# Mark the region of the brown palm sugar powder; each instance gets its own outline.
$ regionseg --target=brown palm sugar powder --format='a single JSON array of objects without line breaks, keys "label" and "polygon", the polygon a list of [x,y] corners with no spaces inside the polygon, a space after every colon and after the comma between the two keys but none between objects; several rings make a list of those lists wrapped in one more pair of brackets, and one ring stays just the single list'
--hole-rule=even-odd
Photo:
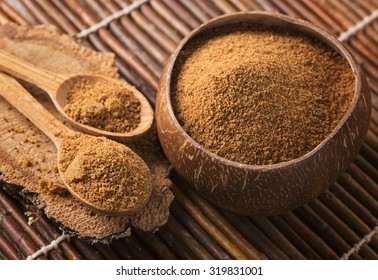
[{"label": "brown palm sugar powder", "polygon": [[241,163],[257,165],[272,164],[288,161],[299,157],[314,149],[336,126],[346,112],[353,97],[355,86],[354,76],[348,62],[336,52],[321,42],[300,33],[294,33],[268,27],[260,28],[242,25],[234,25],[222,30],[217,29],[196,37],[185,46],[176,62],[172,84],[172,103],[177,119],[187,133],[197,142],[219,156]]},{"label": "brown palm sugar powder", "polygon": [[60,169],[65,181],[77,196],[88,202],[99,210],[108,211],[127,210],[131,212],[138,210],[148,202],[152,191],[152,185],[150,172],[145,162],[130,149],[126,146],[102,137],[93,137],[85,135],[79,135],[77,136],[68,138],[62,142],[60,157]]},{"label": "brown palm sugar powder", "polygon": [[64,112],[70,117],[77,122],[97,128],[112,132],[126,133],[135,129],[140,122],[140,117],[141,105],[139,101],[131,92],[135,90],[133,87],[123,83],[100,82],[96,82],[85,80],[79,80],[69,91],[67,95],[66,105],[64,107]]}]

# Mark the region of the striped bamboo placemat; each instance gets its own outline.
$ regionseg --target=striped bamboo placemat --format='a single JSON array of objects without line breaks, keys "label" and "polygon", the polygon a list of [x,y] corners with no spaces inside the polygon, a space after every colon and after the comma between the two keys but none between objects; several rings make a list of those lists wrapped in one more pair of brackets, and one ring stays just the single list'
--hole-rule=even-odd
[{"label": "striped bamboo placemat", "polygon": [[70,0],[15,0],[0,1],[0,23],[13,21],[22,25],[53,24],[69,35],[87,40],[97,51],[106,52],[111,51],[116,54],[118,68],[123,77],[140,89],[153,104],[156,90],[163,65],[183,37],[200,24],[221,14],[249,10],[265,10],[289,15],[305,19],[335,34],[352,51],[366,75],[371,89],[373,106],[371,125],[365,142],[355,160],[333,186],[309,203],[285,215],[263,218],[252,218],[233,214],[220,209],[186,188],[178,176],[172,173],[174,200],[171,207],[171,216],[167,224],[154,233],[134,232],[133,236],[119,239],[108,245],[98,244],[90,245],[78,239],[64,234],[43,215],[30,226],[25,215],[30,206],[0,191],[0,259],[266,259],[378,259],[378,67],[378,2],[374,0],[214,0]]}]

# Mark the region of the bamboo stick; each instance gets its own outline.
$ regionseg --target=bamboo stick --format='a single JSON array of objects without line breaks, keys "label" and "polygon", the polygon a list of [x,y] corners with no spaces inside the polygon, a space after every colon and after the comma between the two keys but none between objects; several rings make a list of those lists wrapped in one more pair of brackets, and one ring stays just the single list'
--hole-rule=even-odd
[{"label": "bamboo stick", "polygon": [[378,216],[378,201],[371,196],[365,189],[365,188],[360,185],[349,173],[345,172],[338,180],[339,183],[351,194],[366,207],[375,215]]},{"label": "bamboo stick", "polygon": [[[163,32],[174,42],[177,44],[181,41],[182,37],[178,31],[167,22],[156,12],[152,9],[150,5],[142,5],[140,8],[141,13],[151,22],[156,26]],[[131,1],[129,0],[114,0],[120,5],[123,7],[127,6]]]},{"label": "bamboo stick", "polygon": [[218,8],[225,13],[230,13],[237,12],[237,8],[227,1],[221,0],[213,0],[213,1]]},{"label": "bamboo stick", "polygon": [[[135,36],[131,36],[127,28],[125,29],[121,27],[118,21],[114,21],[108,24],[108,29],[114,37],[116,41],[124,46],[134,54],[140,61],[142,63],[158,78],[161,74],[161,65],[158,65],[155,60],[153,60],[139,44],[134,38],[138,35],[133,29],[134,35]],[[95,15],[101,20],[111,15],[104,7],[100,6],[97,2],[89,0],[85,0],[85,2],[91,10],[91,14]],[[123,19],[127,19],[124,16]]]},{"label": "bamboo stick", "polygon": [[359,6],[361,6],[365,11],[365,12],[369,13],[374,10],[377,9],[378,9],[378,6],[376,2],[375,1],[372,3],[368,1],[359,1]]},{"label": "bamboo stick", "polygon": [[27,25],[28,23],[28,22],[20,13],[10,6],[7,2],[3,1],[0,1],[0,8],[8,18],[17,23],[21,25]]},{"label": "bamboo stick", "polygon": [[[181,189],[190,200],[193,201],[212,223],[228,238],[241,250],[246,254],[249,259],[266,259],[266,257],[262,254],[243,237],[219,212],[214,206],[197,194],[189,190],[190,186],[187,186],[183,180],[175,173],[171,171],[170,177],[181,186],[184,186]],[[203,225],[202,226],[210,235],[211,228],[212,227],[208,228]]]},{"label": "bamboo stick", "polygon": [[10,0],[2,0],[2,2],[6,2],[11,9],[19,13],[26,21],[27,22],[26,25],[32,25],[36,24],[36,18],[29,12],[27,8],[25,8],[21,1],[17,0],[18,1]]},{"label": "bamboo stick", "polygon": [[[120,18],[120,22],[123,27],[128,33],[134,37],[136,41],[140,43],[140,45],[154,57],[160,64],[160,72],[161,70],[161,66],[164,64],[168,57],[168,54],[160,48],[159,44],[161,40],[156,41],[157,35],[150,37],[145,34],[134,21],[129,18],[129,16],[124,16]],[[101,0],[101,3],[112,13],[119,11],[115,3],[108,1]],[[146,31],[151,30],[147,28]],[[149,32],[148,35],[152,35]],[[156,33],[151,33],[154,34]]]},{"label": "bamboo stick", "polygon": [[[0,214],[2,217],[0,220],[0,227],[4,233],[8,236],[10,240],[18,249],[22,255],[22,258],[26,258],[36,252],[39,248],[27,234],[23,228],[19,225],[11,215],[7,209],[3,208],[3,204],[0,207]],[[48,259],[44,255],[42,255],[36,258],[37,259],[43,260]]]},{"label": "bamboo stick", "polygon": [[[349,17],[344,17],[350,15],[345,7],[340,3],[336,1],[329,0],[329,4],[337,11],[339,11],[337,13],[333,13],[333,16],[338,20],[341,25],[343,30],[346,30],[353,25],[359,21],[353,21],[348,18]],[[376,32],[372,32],[376,34],[372,34],[370,26],[367,26],[364,28],[365,32],[358,32],[355,36],[365,44],[374,49],[374,45],[377,43],[378,39],[373,38],[377,36]],[[358,42],[357,40],[354,42]]]},{"label": "bamboo stick", "polygon": [[327,244],[306,225],[293,213],[291,212],[280,217],[293,228],[295,228],[298,233],[315,251],[318,255],[325,259],[337,259],[338,256],[328,244]]},{"label": "bamboo stick", "polygon": [[[49,243],[38,231],[28,225],[28,223],[27,219],[23,213],[15,206],[10,199],[2,193],[0,191],[0,204],[5,210],[6,208],[10,215],[11,214],[13,218],[18,224],[26,234],[28,234],[35,244],[40,248],[48,245]],[[48,253],[51,258],[56,259],[63,259],[63,257],[55,248]]]},{"label": "bamboo stick", "polygon": [[0,9],[0,25],[2,25],[8,23],[10,20],[6,14],[4,14]]},{"label": "bamboo stick", "polygon": [[185,24],[187,23],[182,22],[179,17],[178,17],[169,9],[162,3],[159,1],[155,0],[151,0],[150,3],[151,7],[166,20],[166,21],[171,23],[174,28],[178,31],[184,36],[185,36],[192,30]]},{"label": "bamboo stick", "polygon": [[[371,96],[372,106],[375,110],[378,110],[378,96],[377,91],[378,93],[378,88],[376,84],[373,83],[375,82],[371,82],[368,80],[368,84],[370,82],[369,87],[370,87],[371,92]],[[374,130],[370,127],[369,127],[371,131],[375,134],[377,134],[376,131],[377,130]]]},{"label": "bamboo stick", "polygon": [[360,219],[370,227],[372,228],[378,223],[378,219],[362,204],[353,196],[337,183],[336,183],[328,190],[331,192],[335,195],[348,206],[348,208],[352,210],[356,215],[360,217]]},{"label": "bamboo stick", "polygon": [[270,216],[272,217],[268,217],[268,218],[285,236],[296,248],[298,248],[307,259],[318,260],[316,259],[321,259],[319,255],[309,246],[301,236],[297,233],[295,229],[290,227],[280,216]]},{"label": "bamboo stick", "polygon": [[[378,110],[378,102],[376,101],[378,97],[378,80],[368,76],[367,78],[368,84],[370,88],[372,95],[371,93],[372,101],[372,107],[377,110]],[[373,132],[375,132],[374,129]]]},{"label": "bamboo stick", "polygon": [[196,205],[192,202],[180,191],[178,187],[175,186],[171,189],[176,199],[184,209],[204,228],[208,228],[207,232],[235,259],[249,259],[238,247],[213,225],[205,215],[200,211]]},{"label": "bamboo stick", "polygon": [[50,0],[57,8],[62,14],[64,17],[68,19],[68,21],[72,23],[76,28],[76,30],[74,31],[82,30],[86,28],[85,24],[76,17],[74,15],[69,8],[62,2],[64,1],[56,0]]},{"label": "bamboo stick", "polygon": [[214,259],[212,255],[190,234],[177,220],[172,214],[169,218],[169,221],[167,225],[175,234],[177,236],[178,242],[180,242],[184,244],[190,252],[194,255],[196,259],[200,259],[209,260]]},{"label": "bamboo stick", "polygon": [[137,259],[144,260],[150,260],[154,259],[154,257],[149,250],[149,249],[144,246],[137,238],[132,235],[131,236],[122,238],[122,240],[130,250],[132,252],[133,252]]},{"label": "bamboo stick", "polygon": [[95,247],[97,251],[101,254],[102,258],[108,260],[118,260],[120,259],[118,255],[109,247],[109,245],[98,243],[94,243],[96,244],[91,245]]},{"label": "bamboo stick", "polygon": [[196,4],[194,1],[179,0],[182,5],[191,12],[191,14],[195,16],[199,21],[204,22],[208,21],[211,17],[203,10],[198,6]]},{"label": "bamboo stick", "polygon": [[205,12],[212,18],[219,16],[221,13],[221,11],[216,8],[211,1],[207,0],[209,1],[198,0],[194,0],[195,3]]},{"label": "bamboo stick", "polygon": [[[139,48],[137,44],[136,47],[130,47],[134,52],[138,52],[145,53],[144,49],[158,62],[158,66],[153,60],[146,60],[145,65],[154,65],[153,70],[156,76],[160,77],[162,68],[169,55],[165,52],[149,37],[127,16],[124,16],[119,19],[121,25],[126,32],[126,34],[122,32],[122,28],[119,28],[117,22],[113,22],[110,26],[114,25],[114,32],[122,41],[126,45],[130,41],[130,37],[134,38],[137,43],[144,48]],[[102,0],[103,5],[110,11],[115,11],[115,4],[111,2]],[[98,10],[99,15],[103,11],[102,17],[105,17],[103,10]]]},{"label": "bamboo stick", "polygon": [[261,6],[260,6],[252,0],[238,0],[242,2],[247,6],[248,10],[261,10]]},{"label": "bamboo stick", "polygon": [[265,0],[252,0],[264,10],[272,12],[278,12],[277,8],[270,2],[269,2]]},{"label": "bamboo stick", "polygon": [[[377,126],[378,126],[378,111],[375,107],[375,106],[372,107],[371,116],[371,122],[375,123],[373,124]],[[378,152],[377,152],[373,150],[372,149],[374,157],[372,158],[377,158],[377,154]]]},{"label": "bamboo stick", "polygon": [[[364,222],[360,220],[358,216],[347,207],[345,205],[342,201],[330,192],[326,190],[325,194],[320,196],[319,199],[333,211],[337,215],[354,231],[360,236],[362,236],[370,232],[372,230]],[[373,237],[370,243],[370,245],[373,249],[378,251],[378,239]]]},{"label": "bamboo stick", "polygon": [[159,259],[174,260],[178,258],[175,255],[167,246],[157,235],[153,233],[145,232],[134,230],[133,233],[134,235],[150,248],[150,249]]},{"label": "bamboo stick", "polygon": [[372,196],[377,200],[378,200],[378,187],[377,182],[374,182],[370,177],[365,174],[363,170],[362,170],[357,166],[353,163],[351,163],[347,170],[350,175]]},{"label": "bamboo stick", "polygon": [[46,0],[39,0],[35,1],[37,2],[44,12],[45,13],[49,15],[50,17],[55,19],[55,23],[68,34],[71,36],[75,35],[77,32],[77,30],[71,22],[63,15],[59,11],[50,1]]},{"label": "bamboo stick", "polygon": [[[341,22],[327,14],[325,10],[320,6],[313,2],[308,0],[304,0],[303,4],[309,8],[310,11],[311,9],[316,16],[312,16],[311,19],[313,22],[327,30],[331,31],[337,35],[346,30],[346,28]],[[374,53],[359,41],[359,39],[363,39],[363,41],[370,49],[375,48],[371,41],[367,40],[365,37],[361,38],[361,35],[357,34],[357,40],[353,36],[349,40],[350,44],[360,52],[364,54],[368,59],[374,63]],[[296,2],[290,2],[294,7],[294,5],[299,9],[303,6]],[[303,8],[301,11],[303,12],[308,10]],[[316,19],[319,17],[321,20]],[[374,68],[374,66],[369,68]]]},{"label": "bamboo stick", "polygon": [[22,256],[16,248],[15,249],[14,243],[11,243],[5,236],[2,231],[1,229],[0,231],[0,256],[4,257],[3,258],[3,259],[14,260],[19,260],[23,258]]},{"label": "bamboo stick", "polygon": [[192,29],[194,29],[200,25],[201,23],[198,19],[183,6],[180,1],[160,0],[162,2],[171,10],[175,13],[175,14],[180,15],[180,19],[184,21],[188,27],[189,26]]},{"label": "bamboo stick", "polygon": [[[182,186],[181,191],[188,197],[186,198],[189,202],[191,199],[200,210],[199,214],[201,218],[202,213],[207,217],[212,224],[199,223],[206,231],[208,234],[212,235],[213,225],[218,229],[228,238],[241,250],[246,254],[249,259],[266,259],[266,257],[262,254],[253,246],[241,235],[237,231],[219,212],[214,206],[197,194],[189,190],[191,186],[187,186],[187,183],[180,178],[177,173],[173,170],[170,174],[170,178],[176,183]],[[224,242],[218,239],[218,244],[219,242],[223,243]],[[196,216],[192,214],[192,216],[195,220]],[[194,208],[193,211],[197,211],[197,208]]]},{"label": "bamboo stick", "polygon": [[243,236],[269,259],[274,259],[285,260],[290,258],[276,246],[263,232],[250,221],[247,217],[239,215],[235,215],[231,213],[224,210],[220,210],[223,214],[239,231]]},{"label": "bamboo stick", "polygon": [[125,246],[124,241],[123,243],[121,239],[114,239],[109,245],[109,246],[114,253],[121,259],[126,260],[133,260],[134,258],[132,254],[129,249]]},{"label": "bamboo stick", "polygon": [[377,2],[374,0],[367,0],[372,6],[373,7],[378,8]]},{"label": "bamboo stick", "polygon": [[[60,235],[61,237],[61,232],[60,232],[53,226],[51,221],[47,219],[45,215],[43,215],[38,218],[36,222],[34,222],[32,226],[40,227],[45,234],[47,235],[49,243],[50,241],[57,239]],[[67,259],[71,260],[75,260],[82,259],[82,255],[76,250],[68,240],[64,240],[59,244],[59,248],[63,253]]]},{"label": "bamboo stick", "polygon": [[[321,216],[320,216],[307,205],[305,205],[293,211],[298,215],[298,217],[302,220],[306,222],[306,224],[310,225],[313,230],[329,244],[336,253],[340,256],[350,248],[349,244],[328,224],[323,220]],[[362,259],[358,255],[354,254],[353,258],[358,259]]]},{"label": "bamboo stick", "polygon": [[39,6],[35,1],[21,0],[20,0],[27,10],[41,23],[46,25],[50,25],[52,24],[57,26],[57,23],[50,17],[44,12],[43,12]]},{"label": "bamboo stick", "polygon": [[[138,10],[133,10],[130,14],[130,16],[136,24],[146,32],[152,38],[166,51],[169,53],[173,52],[176,46],[176,43],[163,32],[159,29],[159,27],[153,24]],[[115,4],[107,8],[113,13],[117,10],[115,8]],[[122,8],[127,7],[127,5],[125,2],[126,5]],[[118,2],[120,1],[115,1]],[[108,2],[111,3],[113,2]]]},{"label": "bamboo stick", "polygon": [[119,238],[121,239],[117,239],[117,248],[118,252],[122,254],[123,253],[128,256],[127,258],[132,260],[136,260],[141,259],[137,256],[137,252],[134,252],[128,245],[125,238]]},{"label": "bamboo stick", "polygon": [[[367,1],[360,1],[356,2],[347,0],[342,0],[343,4],[348,8],[348,10],[354,11],[358,18],[363,18],[369,14],[367,12],[363,10],[363,3]],[[369,8],[368,11],[371,11]]]},{"label": "bamboo stick", "polygon": [[367,174],[374,182],[378,182],[378,170],[372,164],[359,154],[358,154],[355,159],[354,162],[357,166]]},{"label": "bamboo stick", "polygon": [[373,120],[375,119],[371,119],[370,125],[369,128],[373,133],[378,134],[378,124]]},{"label": "bamboo stick", "polygon": [[[332,5],[342,13],[345,17],[345,24],[348,28],[361,20],[363,18],[358,17],[354,12],[354,10],[348,9],[348,8],[343,2],[339,1],[332,0],[328,0],[328,4]],[[364,29],[367,37],[372,40],[377,44],[378,42],[378,32],[372,28],[370,27],[372,26],[367,25]]]},{"label": "bamboo stick", "polygon": [[319,20],[316,14],[313,10],[307,8],[303,3],[290,1],[283,2],[277,1],[275,1],[276,5],[286,12],[287,11],[291,11],[287,13],[290,14],[294,14],[299,15],[304,18],[316,24],[320,27],[324,29],[328,30],[333,33],[337,33],[337,30],[333,30],[331,29],[335,27],[334,26],[330,26],[326,24],[327,23],[320,20]]},{"label": "bamboo stick", "polygon": [[243,11],[248,11],[249,9],[249,7],[243,2],[239,0],[230,0],[230,1],[238,10]]},{"label": "bamboo stick", "polygon": [[366,141],[369,145],[370,146],[377,152],[378,152],[378,136],[374,134],[370,131],[368,131],[366,137]]},{"label": "bamboo stick", "polygon": [[232,259],[229,254],[226,253],[215,241],[215,240],[210,237],[194,220],[176,201],[173,201],[171,205],[171,214],[176,217],[177,220],[181,222],[190,233],[209,251],[209,253],[217,259]]},{"label": "bamboo stick", "polygon": [[90,260],[101,260],[102,258],[101,254],[96,250],[95,251],[95,247],[91,246],[87,243],[83,241],[76,237],[72,238],[71,238],[70,242],[72,243],[83,256],[85,259]]},{"label": "bamboo stick", "polygon": [[183,243],[178,241],[177,236],[177,232],[170,226],[170,222],[169,219],[167,224],[166,224],[157,231],[157,235],[161,238],[174,254],[176,255],[177,259],[181,259],[190,260],[196,259],[196,255],[195,257],[190,249]]},{"label": "bamboo stick", "polygon": [[273,241],[275,245],[281,249],[290,259],[306,259],[302,253],[275,227],[266,217],[252,217],[251,219],[255,225],[257,225],[261,231],[263,231],[267,237],[268,237]]},{"label": "bamboo stick", "polygon": [[[351,246],[359,241],[359,237],[352,229],[348,227],[344,221],[343,221],[335,214],[324,204],[319,201],[321,200],[315,199],[309,203],[309,206],[316,212],[330,225],[338,232],[340,236],[342,236],[345,241]],[[359,254],[365,258],[371,259],[375,257],[375,252],[368,246],[364,246],[360,249]]]}]

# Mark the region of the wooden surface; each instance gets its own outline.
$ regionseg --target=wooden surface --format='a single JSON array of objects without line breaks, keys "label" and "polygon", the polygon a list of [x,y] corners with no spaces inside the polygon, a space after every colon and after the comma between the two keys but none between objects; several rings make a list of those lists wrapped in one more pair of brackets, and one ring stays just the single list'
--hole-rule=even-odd
[{"label": "wooden surface", "polygon": [[[378,259],[378,87],[378,22],[376,18],[343,42],[352,52],[367,76],[372,96],[372,119],[366,140],[355,160],[333,186],[309,203],[291,212],[280,216],[252,218],[233,214],[216,207],[185,187],[185,183],[174,173],[170,176],[175,184],[172,190],[176,200],[172,203],[170,221],[155,233],[135,232],[132,237],[119,239],[108,245],[90,245],[76,238],[62,238],[58,248],[54,248],[46,255],[39,255],[38,259],[234,259],[338,259],[342,258],[359,259]],[[181,39],[195,27],[215,16],[242,10],[264,10],[282,13],[307,20],[337,36],[359,23],[378,9],[378,3],[374,0],[321,0],[150,0],[121,18],[112,21],[107,27],[86,35],[85,39],[96,49],[103,52],[112,51],[117,55],[117,65],[123,77],[136,86],[153,104],[159,79],[164,63]],[[89,0],[85,1],[71,0],[38,0],[34,1],[20,0],[16,1],[0,1],[0,22],[14,21],[20,24],[53,24],[71,36],[75,35],[130,4],[131,0]],[[30,226],[24,213],[31,207],[21,202],[0,191],[0,259],[24,259],[61,236],[61,232],[44,215]]]}]

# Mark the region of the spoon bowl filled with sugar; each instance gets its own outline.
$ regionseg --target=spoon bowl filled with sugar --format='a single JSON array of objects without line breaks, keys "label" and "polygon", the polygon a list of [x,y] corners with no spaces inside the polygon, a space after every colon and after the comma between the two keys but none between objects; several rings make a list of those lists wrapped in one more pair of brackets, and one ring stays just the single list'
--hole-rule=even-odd
[{"label": "spoon bowl filled with sugar", "polygon": [[81,131],[92,135],[101,136],[105,136],[120,141],[125,141],[136,138],[144,134],[152,127],[153,121],[153,111],[148,101],[137,89],[123,81],[98,75],[83,75],[67,76],[47,71],[25,61],[6,52],[0,51],[0,70],[22,80],[35,85],[39,87],[48,93],[56,108],[72,126]]},{"label": "spoon bowl filled with sugar", "polygon": [[160,142],[165,153],[175,170],[195,190],[222,208],[238,213],[252,216],[273,215],[285,213],[313,199],[333,183],[345,170],[358,152],[368,131],[371,108],[370,92],[365,78],[353,56],[343,44],[331,34],[305,21],[283,15],[264,12],[242,12],[218,17],[202,25],[186,36],[172,55],[165,67],[160,81],[156,105],[156,119]]},{"label": "spoon bowl filled with sugar", "polygon": [[145,206],[149,200],[152,190],[151,174],[146,164],[139,156],[126,146],[104,137],[90,136],[70,129],[64,125],[48,111],[13,78],[0,72],[0,81],[2,85],[0,95],[49,137],[56,146],[58,153],[57,163],[60,176],[68,191],[83,204],[97,212],[108,215],[127,215],[135,213]]}]

